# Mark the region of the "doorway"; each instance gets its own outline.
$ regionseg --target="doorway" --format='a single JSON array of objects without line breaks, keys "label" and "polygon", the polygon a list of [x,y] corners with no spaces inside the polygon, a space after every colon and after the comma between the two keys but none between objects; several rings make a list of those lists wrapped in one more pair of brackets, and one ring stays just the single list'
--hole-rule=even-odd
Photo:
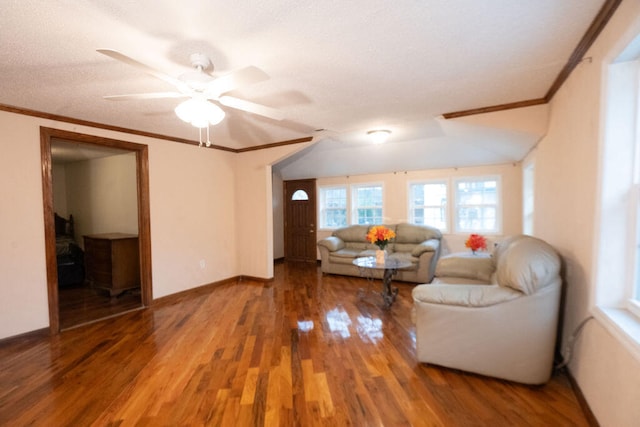
[{"label": "doorway", "polygon": [[285,260],[290,261],[316,262],[317,258],[316,243],[316,186],[315,179],[307,179],[305,180],[298,180],[284,181],[284,244]]},{"label": "doorway", "polygon": [[[46,262],[47,270],[47,283],[49,306],[50,331],[54,334],[69,326],[69,322],[76,323],[85,323],[126,311],[135,303],[137,308],[147,306],[152,302],[149,206],[148,164],[148,149],[146,145],[41,127],[41,151]],[[59,270],[63,267],[59,261],[56,240],[56,229],[60,216],[56,216],[54,201],[53,160],[52,149],[58,141],[64,141],[67,146],[73,146],[84,152],[104,152],[125,153],[129,159],[134,155],[135,173],[134,194],[137,204],[136,216],[133,220],[137,225],[137,233],[135,244],[138,272],[140,287],[136,298],[116,299],[124,294],[106,296],[107,304],[97,305],[91,309],[90,318],[65,319],[64,325],[60,318],[61,309],[68,310],[68,305],[62,306]],[[97,304],[96,293],[99,289],[92,289],[93,295],[82,294],[83,304]],[[85,291],[80,285],[76,296]],[[70,295],[70,289],[64,289],[64,295]],[[86,185],[90,186],[91,182],[87,179]]]}]

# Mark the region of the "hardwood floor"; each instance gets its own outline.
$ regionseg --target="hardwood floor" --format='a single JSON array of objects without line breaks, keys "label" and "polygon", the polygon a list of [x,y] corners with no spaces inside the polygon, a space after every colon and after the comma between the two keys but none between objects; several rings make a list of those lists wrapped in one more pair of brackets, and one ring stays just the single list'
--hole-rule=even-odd
[{"label": "hardwood floor", "polygon": [[415,359],[414,327],[410,319],[412,285],[399,283],[400,292],[396,303],[387,311],[375,295],[358,296],[359,288],[369,286],[364,279],[321,275],[315,265],[277,264],[273,283],[243,281],[204,288],[155,303],[152,307],[65,331],[54,337],[32,335],[0,342],[0,425],[95,426],[137,425],[292,426],[354,425],[359,426],[584,426],[589,424],[566,377],[558,372],[546,386],[531,387],[417,363]]},{"label": "hardwood floor", "polygon": [[60,328],[63,330],[79,325],[105,318],[142,307],[140,289],[127,291],[117,296],[111,297],[108,292],[90,288],[88,285],[73,285],[59,288],[59,310]]}]

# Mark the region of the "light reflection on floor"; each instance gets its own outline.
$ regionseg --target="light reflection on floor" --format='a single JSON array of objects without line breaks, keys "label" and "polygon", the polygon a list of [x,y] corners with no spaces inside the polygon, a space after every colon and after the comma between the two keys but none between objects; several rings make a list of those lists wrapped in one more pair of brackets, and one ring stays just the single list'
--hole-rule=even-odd
[{"label": "light reflection on floor", "polygon": [[309,332],[314,329],[314,322],[311,320],[301,320],[297,322],[298,324],[298,330],[302,332]]},{"label": "light reflection on floor", "polygon": [[[382,329],[382,320],[378,318],[371,318],[360,315],[356,317],[356,323],[355,328],[358,335],[364,342],[378,343],[384,336]],[[331,332],[339,334],[343,338],[347,338],[351,337],[350,327],[353,323],[348,313],[344,310],[337,307],[326,313],[326,320]],[[303,330],[300,325],[298,321],[300,330]]]},{"label": "light reflection on floor", "polygon": [[326,318],[330,331],[336,333],[340,334],[343,338],[347,338],[351,336],[349,329],[349,327],[352,323],[347,312],[336,308],[335,308],[326,313]]},{"label": "light reflection on floor", "polygon": [[356,328],[358,334],[363,341],[369,341],[374,344],[383,338],[382,325],[381,319],[377,318],[373,319],[362,316],[358,316],[357,319],[358,324]]}]

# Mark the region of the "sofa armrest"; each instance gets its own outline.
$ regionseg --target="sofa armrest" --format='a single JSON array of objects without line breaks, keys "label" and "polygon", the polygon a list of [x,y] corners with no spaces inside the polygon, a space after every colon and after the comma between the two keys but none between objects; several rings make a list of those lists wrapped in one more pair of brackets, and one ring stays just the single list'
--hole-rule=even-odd
[{"label": "sofa armrest", "polygon": [[413,289],[412,294],[415,304],[423,303],[470,307],[485,307],[494,305],[512,300],[522,296],[522,293],[509,288],[502,287],[495,285],[443,285],[431,284],[417,286]]},{"label": "sofa armrest", "polygon": [[440,239],[431,239],[424,241],[416,246],[412,251],[411,256],[418,257],[425,252],[435,252],[438,250],[440,243]]},{"label": "sofa armrest", "polygon": [[327,248],[331,252],[333,252],[344,248],[345,244],[343,240],[335,236],[330,236],[317,242],[317,245]]},{"label": "sofa armrest", "polygon": [[483,281],[489,283],[495,268],[493,259],[484,257],[463,257],[452,255],[441,257],[436,264],[435,277],[461,277]]}]

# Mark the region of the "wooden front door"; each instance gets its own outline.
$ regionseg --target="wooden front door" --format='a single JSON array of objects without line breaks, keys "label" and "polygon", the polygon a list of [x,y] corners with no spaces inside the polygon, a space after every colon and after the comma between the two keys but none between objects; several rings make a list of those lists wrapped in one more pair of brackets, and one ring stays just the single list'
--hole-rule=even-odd
[{"label": "wooden front door", "polygon": [[314,179],[284,181],[284,243],[285,259],[289,261],[297,261],[316,262],[316,186]]}]

